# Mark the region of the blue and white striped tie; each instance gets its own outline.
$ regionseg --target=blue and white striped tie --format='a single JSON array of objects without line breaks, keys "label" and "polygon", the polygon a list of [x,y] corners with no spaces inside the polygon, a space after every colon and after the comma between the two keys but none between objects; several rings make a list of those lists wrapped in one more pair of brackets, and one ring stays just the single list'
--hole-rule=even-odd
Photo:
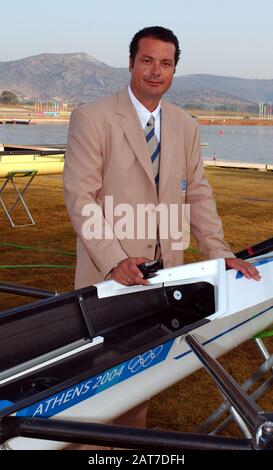
[{"label": "blue and white striped tie", "polygon": [[159,171],[160,149],[160,143],[157,138],[155,134],[155,118],[151,115],[147,124],[144,130],[147,143],[152,164],[156,187],[158,188],[159,178]]}]

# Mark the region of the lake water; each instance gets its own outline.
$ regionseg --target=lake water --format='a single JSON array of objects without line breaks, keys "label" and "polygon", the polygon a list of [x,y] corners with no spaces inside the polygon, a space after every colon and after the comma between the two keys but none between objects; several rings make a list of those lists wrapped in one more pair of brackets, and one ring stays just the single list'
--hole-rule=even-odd
[{"label": "lake water", "polygon": [[218,160],[227,160],[248,162],[261,163],[273,163],[273,126],[200,126],[201,132],[201,142],[210,144],[206,147],[202,147],[202,151],[204,159],[211,159],[214,153]]},{"label": "lake water", "polygon": [[[203,157],[210,160],[214,153],[218,160],[245,161],[247,162],[268,163],[273,164],[273,127],[269,126],[200,126],[202,143],[208,143],[208,146],[202,148]],[[0,125],[0,142],[25,145],[32,144],[65,144],[67,139],[68,124],[38,124],[29,126],[23,125]]]},{"label": "lake water", "polygon": [[65,144],[67,140],[68,124],[42,124],[20,125],[8,125],[4,124],[0,126],[0,143],[10,144],[27,145],[35,144],[37,145],[41,144],[45,145],[50,144]]}]

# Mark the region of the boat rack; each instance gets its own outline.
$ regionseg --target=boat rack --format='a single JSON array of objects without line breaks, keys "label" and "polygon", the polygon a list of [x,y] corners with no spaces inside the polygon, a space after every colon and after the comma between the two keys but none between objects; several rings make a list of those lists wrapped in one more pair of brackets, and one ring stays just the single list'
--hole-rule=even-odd
[{"label": "boat rack", "polygon": [[[35,222],[33,218],[25,200],[24,196],[28,189],[31,183],[37,174],[37,170],[28,170],[24,171],[13,171],[9,172],[5,180],[0,188],[0,203],[12,227],[20,227],[24,226],[35,225]],[[12,216],[12,213],[18,203],[20,204],[26,214],[28,219],[28,223],[20,224],[16,224]],[[17,196],[16,200],[10,208],[4,201],[2,196],[6,187],[10,182]],[[18,177],[21,178],[27,178],[22,190],[20,190],[16,182]]]},{"label": "boat rack", "polygon": [[[205,420],[200,425],[195,431],[199,433],[209,433],[211,435],[215,435],[225,429],[234,420],[243,435],[248,438],[250,435],[248,430],[244,422],[237,413],[235,409],[226,398],[223,403]],[[251,396],[255,402],[273,385],[273,353],[271,356],[270,354],[261,338],[256,338],[255,342],[264,359],[264,361],[241,386],[242,390],[246,392],[260,380],[266,373],[271,372],[271,376],[262,382],[251,395]],[[212,429],[214,425],[227,411],[230,414],[219,424]]]},{"label": "boat rack", "polygon": [[[5,176],[1,176],[0,178],[4,180],[0,188],[0,203],[8,220],[13,228],[35,225],[35,222],[26,201],[25,196],[32,182],[39,172],[35,167],[35,163],[33,163],[34,169],[28,167],[28,169],[23,168],[20,162],[19,169],[10,171]],[[13,149],[11,148],[0,151],[0,165],[3,158],[7,156],[22,157],[29,155],[35,157],[59,157],[60,154],[64,154],[64,150],[49,150],[29,149],[23,150]],[[27,218],[26,223],[16,224],[12,213],[18,204],[22,208]],[[14,191],[16,199],[14,203],[9,208],[3,197],[4,191],[11,186]],[[19,187],[18,182],[23,182],[22,187]],[[15,162],[13,166],[17,166]]]}]

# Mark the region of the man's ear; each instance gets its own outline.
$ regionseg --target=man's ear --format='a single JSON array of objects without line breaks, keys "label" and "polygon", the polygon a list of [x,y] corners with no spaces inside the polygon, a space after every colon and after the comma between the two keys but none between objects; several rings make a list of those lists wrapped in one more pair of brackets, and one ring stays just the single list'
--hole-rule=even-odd
[{"label": "man's ear", "polygon": [[129,60],[129,72],[132,72],[133,68],[133,61],[131,57]]}]

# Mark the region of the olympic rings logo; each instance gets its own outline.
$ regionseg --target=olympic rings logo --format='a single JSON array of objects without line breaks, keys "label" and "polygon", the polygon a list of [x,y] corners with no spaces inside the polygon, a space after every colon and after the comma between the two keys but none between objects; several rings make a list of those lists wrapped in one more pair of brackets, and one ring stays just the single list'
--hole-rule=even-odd
[{"label": "olympic rings logo", "polygon": [[147,368],[153,361],[161,352],[163,348],[163,344],[151,350],[147,351],[143,354],[135,357],[131,360],[128,366],[128,369],[132,372],[130,373],[135,373],[141,369]]}]

